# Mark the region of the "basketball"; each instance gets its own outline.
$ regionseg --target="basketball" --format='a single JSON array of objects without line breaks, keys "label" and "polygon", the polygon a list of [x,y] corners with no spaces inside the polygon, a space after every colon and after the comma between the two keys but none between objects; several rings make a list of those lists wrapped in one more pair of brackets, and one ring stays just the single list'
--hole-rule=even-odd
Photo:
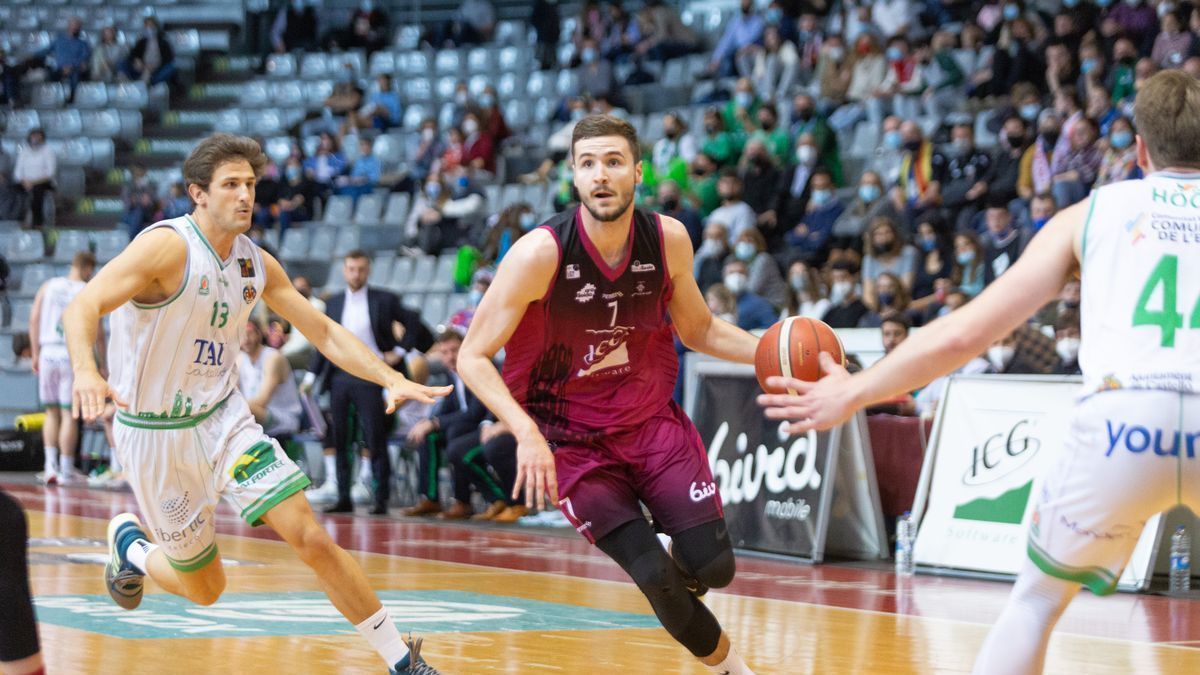
[{"label": "basketball", "polygon": [[844,350],[840,340],[831,327],[819,320],[805,317],[789,317],[771,326],[759,340],[755,357],[755,371],[761,388],[768,393],[789,393],[780,389],[768,387],[766,383],[768,377],[783,375],[806,381],[816,381],[822,375],[818,357],[821,351],[829,352],[836,362],[844,363]]}]

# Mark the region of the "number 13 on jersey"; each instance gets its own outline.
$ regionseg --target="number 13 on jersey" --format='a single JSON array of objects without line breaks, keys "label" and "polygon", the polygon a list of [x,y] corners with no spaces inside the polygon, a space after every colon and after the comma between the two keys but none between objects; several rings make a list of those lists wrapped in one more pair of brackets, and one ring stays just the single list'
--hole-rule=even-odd
[{"label": "number 13 on jersey", "polygon": [[[1158,326],[1161,330],[1161,346],[1171,348],[1175,346],[1176,331],[1184,327],[1184,315],[1178,311],[1177,285],[1179,261],[1177,255],[1164,255],[1152,271],[1141,292],[1132,318],[1133,326]],[[1188,322],[1188,329],[1200,329],[1200,298],[1196,298]],[[1161,285],[1161,308],[1156,310],[1149,308],[1150,300]]]}]

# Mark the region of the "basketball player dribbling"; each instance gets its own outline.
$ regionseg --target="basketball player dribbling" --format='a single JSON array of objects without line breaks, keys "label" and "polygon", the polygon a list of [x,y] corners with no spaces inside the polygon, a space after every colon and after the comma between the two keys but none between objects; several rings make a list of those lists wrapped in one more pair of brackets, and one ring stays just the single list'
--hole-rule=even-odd
[{"label": "basketball player dribbling", "polygon": [[845,421],[856,409],[918,387],[957,368],[1012,331],[1053,297],[1076,271],[1082,278],[1082,343],[1079,360],[1086,384],[1073,412],[1067,446],[1045,479],[1033,518],[1026,559],[1006,607],[985,642],[974,667],[978,674],[1041,672],[1052,628],[1082,585],[1099,595],[1112,593],[1149,517],[1180,504],[1200,511],[1200,466],[1195,447],[1200,417],[1200,191],[1200,82],[1179,71],[1164,71],[1147,80],[1138,92],[1135,105],[1137,158],[1147,178],[1104,186],[1052,219],[1034,239],[1015,265],[966,306],[936,321],[870,369],[852,376],[822,353],[823,378],[814,384],[778,377],[772,385],[796,390],[798,395],[762,395],[768,417],[791,420],[792,432],[831,428]]},{"label": "basketball player dribbling", "polygon": [[[703,444],[692,423],[671,399],[679,366],[672,337],[676,333],[689,348],[728,360],[752,364],[757,339],[711,314],[692,276],[692,248],[686,229],[676,220],[633,207],[633,197],[641,176],[637,133],[626,121],[597,114],[580,120],[573,130],[571,162],[582,207],[557,215],[519,240],[507,254],[474,317],[457,361],[465,384],[511,429],[518,440],[518,470],[513,497],[524,491],[527,506],[540,505],[547,494],[578,530],[620,565],[639,586],[667,631],[713,672],[737,675],[751,673],[699,596],[709,587],[726,587],[735,575],[733,552]],[[659,527],[672,538],[667,552],[644,517],[639,501],[647,506]],[[503,346],[506,353],[503,378],[491,360]]]},{"label": "basketball player dribbling", "polygon": [[[215,540],[215,507],[222,496],[252,526],[266,523],[313,569],[330,600],[396,673],[429,675],[437,672],[419,656],[420,641],[404,641],[357,563],[318,524],[302,491],[309,480],[256,422],[238,386],[239,337],[258,298],[304,334],[316,348],[348,372],[386,387],[389,413],[405,398],[431,402],[451,389],[419,386],[386,365],[345,329],[313,308],[294,288],[279,263],[244,236],[250,225],[256,185],[267,160],[253,139],[218,133],[200,142],[183,164],[183,176],[196,210],[190,215],[159,222],[144,230],[75,297],[63,318],[74,375],[73,413],[90,421],[102,414],[108,397],[119,405],[115,428],[118,452],[148,529],[132,514],[121,514],[109,522],[110,559],[105,575],[111,597],[122,607],[133,610],[140,602],[146,574],[167,591],[206,606],[216,601],[225,587],[225,576]],[[99,375],[91,348],[101,316],[113,311],[109,349],[111,384]]]}]

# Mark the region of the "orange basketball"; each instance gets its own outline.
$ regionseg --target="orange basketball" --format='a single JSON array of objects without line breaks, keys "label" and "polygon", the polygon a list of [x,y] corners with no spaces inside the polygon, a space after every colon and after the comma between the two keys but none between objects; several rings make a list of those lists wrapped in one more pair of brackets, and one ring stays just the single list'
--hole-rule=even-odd
[{"label": "orange basketball", "polygon": [[831,327],[820,320],[802,317],[789,317],[771,326],[760,339],[755,356],[755,371],[761,387],[768,393],[788,393],[782,390],[770,388],[765,384],[768,377],[783,375],[806,381],[816,381],[822,376],[818,356],[821,351],[829,352],[835,361],[845,364],[844,350],[841,342]]}]

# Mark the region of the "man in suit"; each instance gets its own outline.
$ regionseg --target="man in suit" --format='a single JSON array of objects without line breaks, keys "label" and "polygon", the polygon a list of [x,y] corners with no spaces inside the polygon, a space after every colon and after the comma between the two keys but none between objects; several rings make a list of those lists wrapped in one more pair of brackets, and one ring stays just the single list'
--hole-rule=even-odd
[{"label": "man in suit", "polygon": [[[337,368],[318,352],[314,351],[305,379],[305,386],[310,388],[315,381],[327,379],[331,395],[331,433],[336,454],[338,500],[324,511],[330,513],[352,512],[350,466],[350,446],[354,439],[353,431],[356,420],[371,456],[372,471],[376,485],[372,515],[386,514],[391,484],[391,464],[387,449],[388,424],[382,391],[379,386],[357,378]],[[364,251],[354,250],[345,256],[343,268],[347,291],[329,298],[326,304],[326,315],[340,323],[394,368],[405,371],[404,356],[409,350],[424,351],[432,345],[432,335],[417,313],[402,306],[398,297],[389,291],[366,287],[370,271],[370,258]]]}]

